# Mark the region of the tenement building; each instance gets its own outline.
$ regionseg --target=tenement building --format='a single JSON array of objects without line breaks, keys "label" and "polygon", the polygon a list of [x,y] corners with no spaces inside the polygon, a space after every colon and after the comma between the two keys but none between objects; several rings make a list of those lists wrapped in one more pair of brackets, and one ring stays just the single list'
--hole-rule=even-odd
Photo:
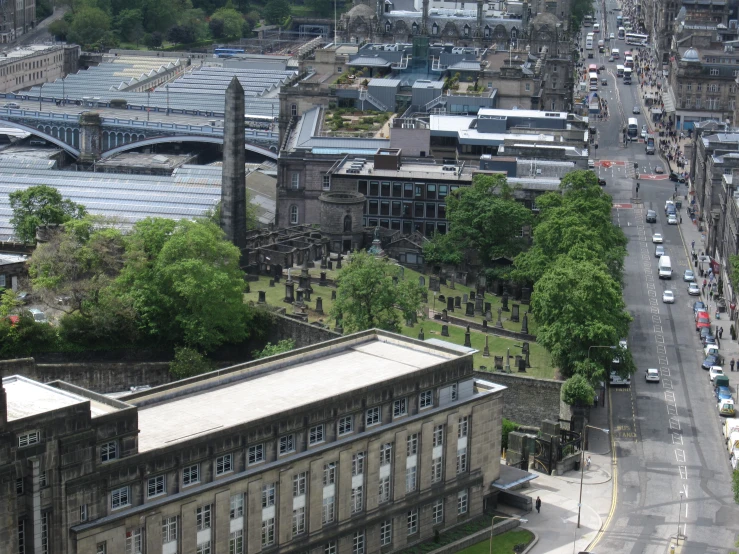
[{"label": "tenement building", "polygon": [[435,532],[482,514],[484,502],[499,474],[503,387],[473,378],[472,350],[417,341],[386,332],[372,330],[125,396],[116,400],[61,382],[42,384],[18,376],[4,377],[0,391],[0,487],[0,541],[3,553],[94,554],[254,553],[259,552],[360,554],[398,551],[434,536]]}]

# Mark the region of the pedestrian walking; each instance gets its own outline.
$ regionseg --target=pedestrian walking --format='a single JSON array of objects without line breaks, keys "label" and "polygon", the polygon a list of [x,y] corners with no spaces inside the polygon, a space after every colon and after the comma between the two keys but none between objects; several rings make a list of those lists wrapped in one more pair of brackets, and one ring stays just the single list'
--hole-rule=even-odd
[{"label": "pedestrian walking", "polygon": [[695,250],[694,249],[695,243],[694,239],[691,243],[691,249]]},{"label": "pedestrian walking", "polygon": [[723,327],[720,327],[718,333],[719,339],[722,339],[723,331]]},{"label": "pedestrian walking", "polygon": [[591,460],[590,456],[588,456],[586,462],[586,466],[589,471],[591,467]]},{"label": "pedestrian walking", "polygon": [[734,371],[735,361],[735,360],[733,357],[730,362],[730,367],[732,372]]},{"label": "pedestrian walking", "polygon": [[540,497],[537,496],[537,498],[535,502],[535,506],[538,514],[539,513],[540,513],[541,504],[541,500]]}]

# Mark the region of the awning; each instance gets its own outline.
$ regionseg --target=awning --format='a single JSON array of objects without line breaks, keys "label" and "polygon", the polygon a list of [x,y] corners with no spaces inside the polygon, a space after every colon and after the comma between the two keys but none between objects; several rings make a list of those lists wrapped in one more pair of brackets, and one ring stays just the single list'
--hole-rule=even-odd
[{"label": "awning", "polygon": [[509,490],[516,486],[534,479],[538,478],[538,475],[510,466],[504,465],[500,465],[500,477],[492,483],[492,487],[502,490]]}]

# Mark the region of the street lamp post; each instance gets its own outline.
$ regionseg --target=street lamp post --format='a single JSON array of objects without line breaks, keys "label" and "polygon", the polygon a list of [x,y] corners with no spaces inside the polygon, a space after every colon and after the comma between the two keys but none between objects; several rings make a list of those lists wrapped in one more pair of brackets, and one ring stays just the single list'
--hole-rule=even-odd
[{"label": "street lamp post", "polygon": [[493,535],[494,529],[494,525],[496,518],[503,520],[509,520],[507,519],[517,520],[522,523],[527,523],[528,521],[527,519],[518,517],[510,517],[493,515],[491,523],[491,532],[489,542],[489,553],[492,554]]},{"label": "street lamp post", "polygon": [[678,523],[676,541],[676,545],[680,546],[679,545],[680,532],[681,516],[681,511],[683,496],[683,492],[680,492],[680,500],[678,518]]},{"label": "street lamp post", "polygon": [[584,436],[588,428],[594,429],[602,431],[607,434],[609,434],[611,430],[592,426],[586,425],[583,430],[583,443],[581,446],[581,474],[580,487],[578,507],[578,511],[577,528],[580,528],[581,514],[582,494],[583,488],[584,468],[584,464],[585,460],[584,457],[585,453],[584,442]]},{"label": "street lamp post", "polygon": [[150,119],[150,90],[147,90],[147,123]]},{"label": "street lamp post", "polygon": [[166,88],[166,96],[167,106],[166,115],[168,116],[170,112],[169,101],[169,84],[167,84],[165,88]]}]

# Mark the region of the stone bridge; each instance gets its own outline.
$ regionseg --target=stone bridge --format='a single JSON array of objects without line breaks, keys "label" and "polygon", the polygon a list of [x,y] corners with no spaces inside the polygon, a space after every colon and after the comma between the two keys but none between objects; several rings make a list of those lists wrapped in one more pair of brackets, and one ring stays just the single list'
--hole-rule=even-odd
[{"label": "stone bridge", "polygon": [[[0,108],[0,124],[18,128],[58,146],[79,160],[91,162],[97,159],[105,158],[120,152],[150,145],[176,142],[223,143],[223,128],[206,125],[194,125],[178,123],[171,123],[141,119],[101,117],[96,111],[84,111],[79,115],[22,109]],[[247,129],[245,133],[246,149],[271,159],[277,159],[278,133],[266,130]]]}]

